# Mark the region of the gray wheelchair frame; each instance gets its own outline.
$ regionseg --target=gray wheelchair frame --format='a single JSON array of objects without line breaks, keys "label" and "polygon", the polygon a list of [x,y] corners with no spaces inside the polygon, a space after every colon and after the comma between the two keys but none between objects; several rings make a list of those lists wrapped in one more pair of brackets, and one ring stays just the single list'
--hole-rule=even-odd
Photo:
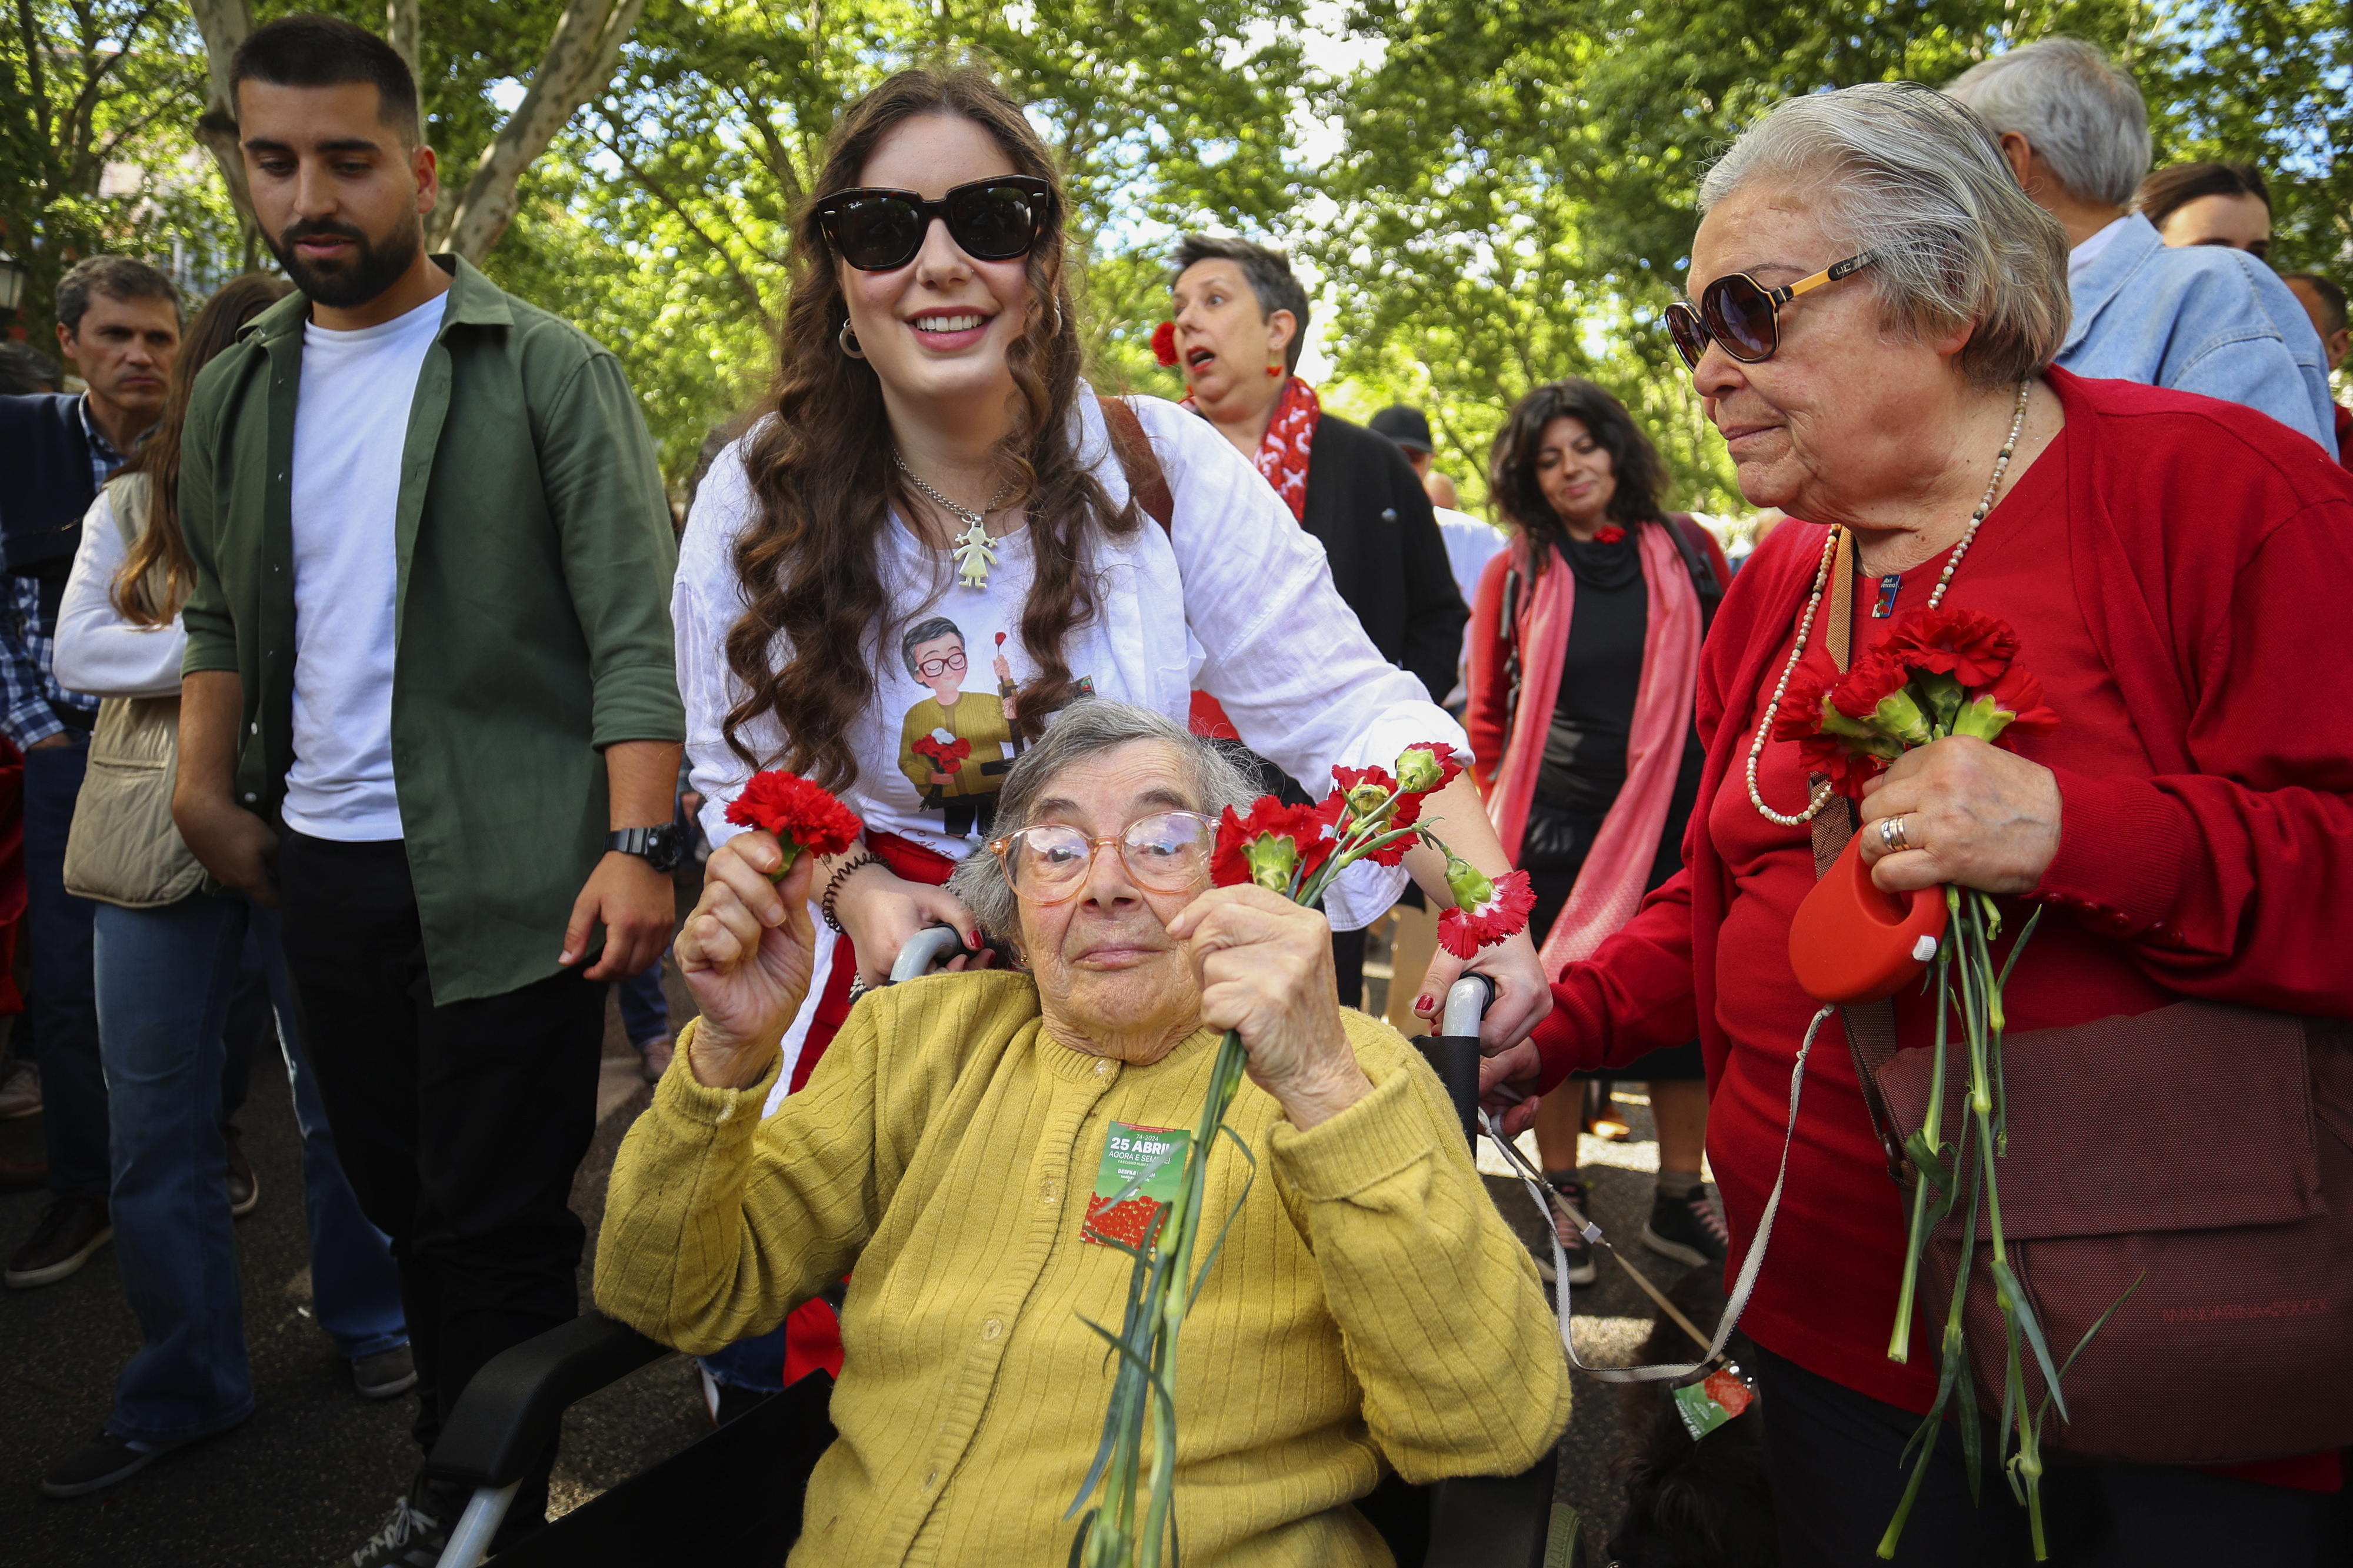
[{"label": "gray wheelchair frame", "polygon": [[[797,1540],[807,1476],[835,1435],[826,1411],[833,1380],[818,1372],[491,1559],[495,1568],[586,1568],[656,1561],[692,1561],[702,1568],[775,1568]],[[469,1489],[470,1497],[438,1561],[438,1568],[478,1568],[523,1477],[556,1440],[567,1408],[670,1353],[670,1348],[593,1310],[496,1356],[469,1384],[425,1467],[429,1479]],[[1430,1568],[1535,1568],[1567,1560],[1577,1516],[1554,1500],[1556,1455],[1514,1477],[1458,1477],[1419,1488],[1391,1477],[1357,1505],[1404,1564]],[[1415,1041],[1440,1075],[1474,1143],[1477,1131],[1479,1022],[1493,989],[1482,977],[1467,976],[1450,990],[1439,1036]],[[910,941],[893,968],[892,982],[921,975],[961,945],[954,930],[931,927]]]}]

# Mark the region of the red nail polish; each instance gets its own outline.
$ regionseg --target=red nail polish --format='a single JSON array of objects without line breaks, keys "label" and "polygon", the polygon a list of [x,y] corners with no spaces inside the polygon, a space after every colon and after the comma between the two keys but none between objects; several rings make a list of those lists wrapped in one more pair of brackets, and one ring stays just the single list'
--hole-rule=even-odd
[{"label": "red nail polish", "polygon": [[1415,1010],[1417,1014],[1426,1016],[1434,1012],[1436,1004],[1434,998],[1425,993],[1416,998]]}]

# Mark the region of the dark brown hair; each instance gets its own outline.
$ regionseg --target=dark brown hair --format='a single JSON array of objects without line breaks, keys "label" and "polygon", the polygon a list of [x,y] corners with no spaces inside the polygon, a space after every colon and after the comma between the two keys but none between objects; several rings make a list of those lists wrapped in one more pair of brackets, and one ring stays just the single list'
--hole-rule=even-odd
[{"label": "dark brown hair", "polygon": [[2190,202],[2210,195],[2254,195],[2271,209],[2264,176],[2253,163],[2239,161],[2188,163],[2155,171],[2144,177],[2135,198],[2136,205],[2151,225],[2162,229],[2171,215]]},{"label": "dark brown hair", "polygon": [[[115,576],[111,595],[116,609],[132,623],[152,626],[166,624],[176,615],[189,590],[192,564],[178,519],[178,485],[183,430],[197,374],[216,355],[233,344],[244,325],[292,290],[291,283],[282,279],[248,273],[229,281],[216,292],[198,313],[178,350],[171,375],[164,415],[123,470],[148,475],[150,498],[146,525]],[[155,602],[150,583],[160,567],[164,602]]]},{"label": "dark brown hair", "polygon": [[[873,698],[875,668],[892,636],[877,552],[893,507],[911,515],[913,500],[892,460],[893,441],[876,372],[843,353],[836,340],[849,318],[839,276],[810,200],[795,223],[780,360],[766,418],[749,437],[744,458],[757,514],[733,547],[733,563],[748,605],[725,639],[729,667],[746,691],[724,721],[729,745],[751,766],[782,765],[839,790],[857,777],[848,731]],[[1054,186],[1054,213],[1025,264],[1031,298],[1023,329],[1006,352],[1016,391],[1013,425],[1000,447],[1016,494],[1025,498],[1035,574],[1020,623],[1021,642],[1039,674],[1016,695],[1016,724],[1029,738],[1075,693],[1063,641],[1096,614],[1088,548],[1091,528],[1125,533],[1138,522],[1133,505],[1117,506],[1078,458],[1069,423],[1081,384],[1082,351],[1064,263],[1065,195],[1050,154],[1018,107],[982,69],[971,67],[902,70],[850,108],[829,136],[817,197],[856,186],[877,144],[907,120],[935,113],[965,118],[986,130],[1018,170]],[[786,738],[781,758],[755,755],[739,731],[761,715],[772,716]],[[792,652],[781,669],[774,662],[781,637]]]},{"label": "dark brown hair", "polygon": [[1641,522],[1663,519],[1660,500],[1669,482],[1665,466],[1653,446],[1616,397],[1591,381],[1573,377],[1536,387],[1516,404],[1495,438],[1491,453],[1490,494],[1504,522],[1527,537],[1534,569],[1541,573],[1567,528],[1543,495],[1535,466],[1545,431],[1554,419],[1567,417],[1581,422],[1610,457],[1616,489],[1607,510],[1609,518],[1630,530]]}]

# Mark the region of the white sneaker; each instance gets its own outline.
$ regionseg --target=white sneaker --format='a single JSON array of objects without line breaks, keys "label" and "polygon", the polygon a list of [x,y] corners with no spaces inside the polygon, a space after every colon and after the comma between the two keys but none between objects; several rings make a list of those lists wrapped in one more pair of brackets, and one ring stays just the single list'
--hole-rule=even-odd
[{"label": "white sneaker", "polygon": [[436,1517],[416,1507],[408,1497],[398,1499],[384,1528],[345,1560],[350,1568],[435,1568],[448,1543],[448,1531]]},{"label": "white sneaker", "polygon": [[12,1059],[0,1073],[0,1120],[11,1120],[39,1114],[43,1108],[42,1091],[37,1063]]}]

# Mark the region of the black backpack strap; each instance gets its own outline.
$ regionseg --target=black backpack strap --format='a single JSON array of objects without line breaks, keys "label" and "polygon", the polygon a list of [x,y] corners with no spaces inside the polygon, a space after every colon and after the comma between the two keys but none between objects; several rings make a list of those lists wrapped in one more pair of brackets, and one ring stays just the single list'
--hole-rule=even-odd
[{"label": "black backpack strap", "polygon": [[1672,513],[1667,520],[1669,534],[1681,555],[1699,601],[1702,616],[1703,638],[1712,625],[1713,618],[1724,596],[1725,585],[1717,576],[1704,528],[1690,513]]}]

